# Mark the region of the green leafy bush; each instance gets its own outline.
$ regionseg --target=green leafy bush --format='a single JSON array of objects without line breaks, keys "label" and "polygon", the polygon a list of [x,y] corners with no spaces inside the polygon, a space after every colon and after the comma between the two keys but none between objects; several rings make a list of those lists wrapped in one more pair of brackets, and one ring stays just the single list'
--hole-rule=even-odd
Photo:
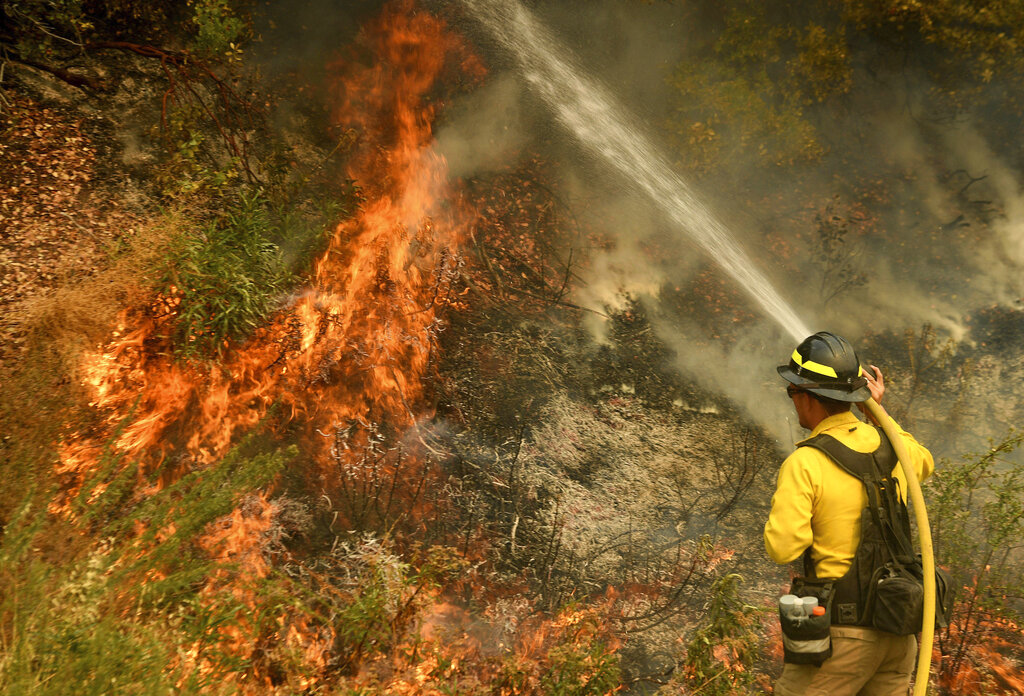
[{"label": "green leafy bush", "polygon": [[192,21],[196,30],[194,45],[197,51],[206,55],[236,57],[241,51],[240,46],[249,31],[244,20],[236,14],[228,0],[192,0],[191,4],[194,10]]},{"label": "green leafy bush", "polygon": [[756,674],[752,668],[758,656],[761,630],[759,617],[764,611],[743,602],[739,596],[739,584],[743,579],[735,573],[720,577],[711,588],[711,603],[702,624],[688,644],[686,657],[681,671],[660,693],[677,693],[681,683],[686,692],[722,696],[750,692]]},{"label": "green leafy bush", "polygon": [[541,676],[541,692],[553,696],[599,696],[616,692],[621,682],[618,654],[602,641],[594,640],[578,644],[570,643],[553,648],[548,654],[551,667]]},{"label": "green leafy bush", "polygon": [[353,664],[357,664],[364,654],[377,652],[386,649],[395,637],[396,624],[411,595],[415,593],[415,579],[408,565],[392,553],[385,542],[368,536],[355,546],[343,545],[343,555],[353,577],[349,601],[342,606],[338,623],[339,635]]},{"label": "green leafy bush", "polygon": [[0,18],[6,34],[9,30],[17,54],[28,59],[43,58],[57,48],[65,50],[81,46],[83,33],[92,28],[92,23],[84,11],[80,0],[11,0],[0,7]]},{"label": "green leafy bush", "polygon": [[273,309],[290,278],[279,248],[270,239],[270,215],[260,194],[242,192],[232,210],[198,230],[182,234],[176,247],[165,261],[161,279],[163,292],[177,301],[177,315],[173,339],[179,354],[188,359],[221,353],[228,341],[243,337],[260,323]]},{"label": "green leafy bush", "polygon": [[1024,502],[1020,492],[1024,484],[1024,463],[1013,455],[1024,442],[1024,432],[1012,431],[982,454],[966,455],[960,466],[944,461],[926,484],[929,495],[937,563],[950,570],[960,589],[950,626],[937,634],[937,642],[943,657],[939,668],[940,683],[956,684],[962,670],[975,671],[978,665],[970,665],[974,646],[985,645],[1005,620],[1018,624],[1024,620],[1019,598],[1024,596]]},{"label": "green leafy bush", "polygon": [[164,36],[177,27],[173,20],[184,6],[184,2],[148,2],[144,0],[7,0],[0,4],[0,25],[4,29],[0,42],[13,48],[16,58],[43,61],[48,64],[71,55],[78,55],[91,41],[120,39],[137,42],[143,37],[149,43],[160,44]]}]

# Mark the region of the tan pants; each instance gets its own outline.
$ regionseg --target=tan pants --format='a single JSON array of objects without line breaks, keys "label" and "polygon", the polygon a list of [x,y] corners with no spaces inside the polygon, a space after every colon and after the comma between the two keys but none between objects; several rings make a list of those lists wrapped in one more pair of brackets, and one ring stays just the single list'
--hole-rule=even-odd
[{"label": "tan pants", "polygon": [[779,696],[906,696],[909,692],[909,682],[916,661],[917,645],[915,636],[897,636],[868,628],[849,626],[832,626],[831,631],[833,654],[821,667],[786,664],[780,677],[776,682],[774,693]]}]

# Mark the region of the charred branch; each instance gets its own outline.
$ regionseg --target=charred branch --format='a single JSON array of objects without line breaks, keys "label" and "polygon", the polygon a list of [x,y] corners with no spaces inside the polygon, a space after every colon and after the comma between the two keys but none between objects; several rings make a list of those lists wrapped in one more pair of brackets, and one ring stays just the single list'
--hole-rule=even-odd
[{"label": "charred branch", "polygon": [[[244,171],[250,183],[262,183],[252,168],[249,144],[244,135],[245,130],[256,128],[255,106],[236,91],[203,60],[188,52],[169,50],[153,46],[121,41],[102,41],[85,44],[84,48],[90,50],[116,50],[129,52],[159,61],[169,84],[162,97],[161,110],[161,127],[166,133],[168,104],[172,101],[183,103],[188,102],[198,106],[214,125],[222,142]],[[215,96],[212,101],[204,97],[200,90],[210,91]]]},{"label": "charred branch", "polygon": [[[1,64],[11,63],[27,67],[44,72],[69,85],[84,90],[101,90],[104,85],[102,81],[85,76],[76,74],[20,55],[8,45],[2,45],[3,58]],[[0,84],[2,84],[3,70],[0,66]]]},{"label": "charred branch", "polygon": [[977,177],[972,176],[966,169],[958,169],[951,172],[943,178],[944,182],[950,182],[954,179],[957,179],[962,177],[967,179],[967,183],[962,186],[957,192],[957,195],[964,195],[972,185],[978,182],[983,181],[989,177],[985,175]]}]

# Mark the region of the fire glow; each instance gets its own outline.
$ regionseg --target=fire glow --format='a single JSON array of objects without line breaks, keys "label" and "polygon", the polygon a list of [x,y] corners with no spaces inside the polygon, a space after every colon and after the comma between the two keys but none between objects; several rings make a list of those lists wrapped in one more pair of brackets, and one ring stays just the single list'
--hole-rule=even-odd
[{"label": "fire glow", "polygon": [[337,83],[336,123],[342,128],[358,128],[365,136],[349,174],[361,185],[365,201],[358,216],[337,226],[325,252],[316,260],[309,286],[252,339],[229,353],[221,366],[202,370],[169,358],[167,329],[175,314],[164,311],[169,298],[160,298],[149,308],[125,311],[112,343],[83,361],[84,380],[94,393],[92,405],[104,414],[110,431],[68,438],[62,459],[62,472],[81,471],[106,435],[121,426],[115,445],[122,453],[158,463],[181,443],[194,461],[204,465],[223,455],[237,435],[263,418],[272,404],[286,406],[289,419],[302,419],[313,430],[351,421],[370,422],[384,418],[400,429],[417,419],[422,387],[442,310],[458,302],[451,294],[460,264],[459,248],[465,223],[440,210],[448,184],[444,161],[430,149],[432,108],[423,100],[459,42],[436,20],[401,4],[365,30],[381,60]]},{"label": "fire glow", "polygon": [[[299,430],[314,471],[304,472],[327,485],[348,474],[346,458],[355,459],[362,444],[380,435],[373,424],[386,422],[389,433],[400,433],[430,414],[422,395],[443,313],[459,305],[455,289],[461,266],[460,245],[469,220],[449,198],[446,164],[431,148],[434,109],[429,100],[443,72],[456,70],[469,81],[482,77],[483,69],[442,22],[405,2],[398,2],[362,30],[361,41],[374,58],[366,65],[341,60],[334,67],[334,124],[340,133],[352,128],[361,135],[347,173],[361,186],[362,206],[356,215],[338,226],[312,269],[307,286],[244,344],[230,347],[220,365],[202,368],[173,359],[170,338],[178,299],[160,295],[149,307],[125,310],[109,344],[82,360],[84,380],[104,424],[93,432],[74,432],[64,440],[58,472],[65,483],[64,494],[50,510],[73,519],[71,500],[109,447],[126,460],[143,462],[135,496],[150,495],[191,469],[208,466],[224,456],[241,435],[268,417],[279,418]],[[261,553],[262,539],[277,509],[262,493],[246,499],[245,504],[206,533],[200,544],[211,557],[236,564],[253,578],[265,577],[268,562]],[[281,620],[285,643],[301,647],[308,664],[321,666],[332,639],[310,635],[301,616]],[[221,635],[229,650],[245,658],[251,650],[238,635]],[[237,587],[236,596],[251,607],[259,601],[252,589]],[[216,575],[207,580],[211,593],[230,579]],[[141,473],[161,472],[156,485],[143,481]],[[345,442],[325,436],[345,432]]]}]

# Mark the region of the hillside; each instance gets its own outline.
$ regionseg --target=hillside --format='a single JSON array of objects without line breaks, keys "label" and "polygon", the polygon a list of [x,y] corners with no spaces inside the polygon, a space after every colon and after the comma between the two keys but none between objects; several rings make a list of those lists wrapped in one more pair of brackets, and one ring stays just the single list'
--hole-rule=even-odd
[{"label": "hillside", "polygon": [[[601,160],[536,91],[538,81],[474,15],[476,3],[237,3],[209,0],[153,6],[130,1],[56,4],[11,0],[0,6],[0,448],[5,474],[0,485],[0,689],[5,693],[640,694],[769,692],[782,663],[775,604],[791,573],[767,560],[761,535],[779,464],[802,434],[775,371],[795,342],[686,227]],[[804,321],[847,334],[887,376],[886,408],[935,453],[939,471],[925,487],[939,559],[961,586],[953,625],[938,634],[930,682],[937,694],[1021,693],[1024,519],[1020,494],[1024,315],[1019,210],[1021,157],[1012,140],[1020,49],[991,33],[1024,34],[1024,17],[919,9],[894,15],[856,1],[785,7],[606,1],[583,12],[570,2],[537,9],[538,17],[649,131],[651,141]]]}]

